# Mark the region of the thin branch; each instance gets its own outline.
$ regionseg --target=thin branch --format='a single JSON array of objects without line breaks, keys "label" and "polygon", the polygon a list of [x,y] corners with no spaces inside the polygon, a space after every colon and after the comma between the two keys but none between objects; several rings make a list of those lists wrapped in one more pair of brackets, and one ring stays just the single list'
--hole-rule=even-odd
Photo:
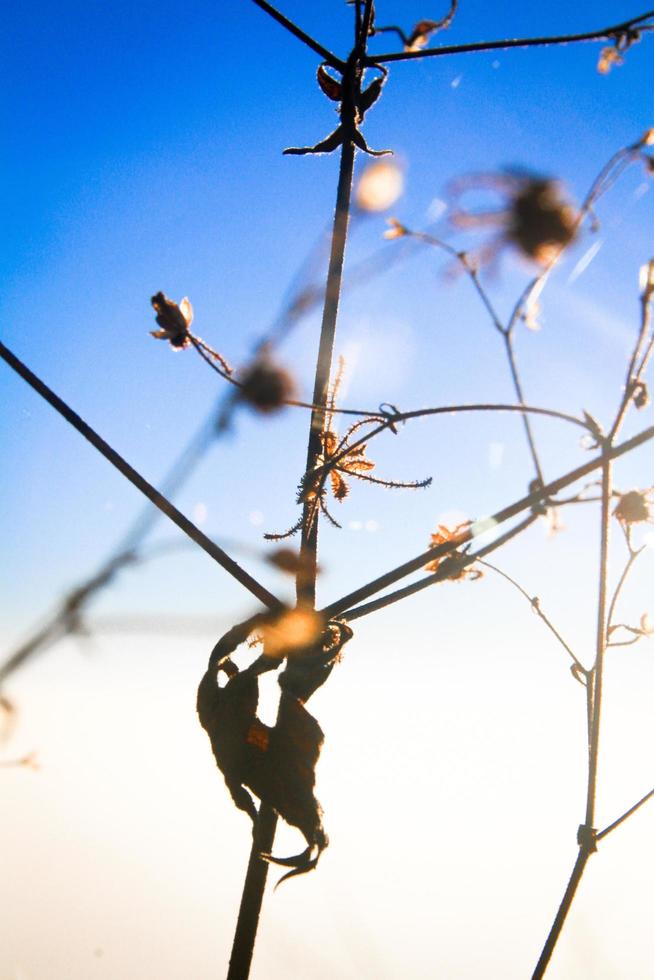
[{"label": "thin branch", "polygon": [[639,16],[615,25],[598,30],[574,34],[534,37],[530,38],[475,42],[461,45],[451,45],[412,52],[394,52],[368,56],[365,61],[366,65],[414,60],[424,58],[505,49],[554,45],[606,39],[611,39],[632,29],[643,30],[650,30],[652,25],[641,25],[642,21],[654,17],[654,9]]},{"label": "thin branch", "polygon": [[[439,582],[445,581],[451,576],[452,568],[447,565],[446,558],[434,573],[421,579],[417,582],[365,604],[347,610],[338,616],[349,622],[353,621],[417,593]],[[533,524],[539,515],[532,514],[506,533],[475,553],[464,553],[456,556],[456,569],[466,568],[478,561],[485,555],[490,553],[501,547]]]},{"label": "thin branch", "polygon": [[654,796],[654,789],[649,792],[617,819],[597,834],[596,839],[598,841],[602,839],[618,827],[629,817],[634,813],[650,799]]},{"label": "thin branch", "polygon": [[624,585],[635,561],[642,552],[645,546],[634,551],[630,549],[629,556],[617,583],[610,603],[606,622],[607,642],[612,630],[613,618],[618,600]]},{"label": "thin branch", "polygon": [[492,570],[502,577],[517,589],[524,597],[546,626],[552,633],[559,643],[572,659],[574,663],[584,675],[588,674],[584,666],[543,611],[541,607],[539,598],[530,596],[526,590],[512,577],[507,573],[498,567],[483,559],[479,559],[479,563]]},{"label": "thin branch", "polygon": [[[307,452],[307,471],[313,469],[322,450],[322,434],[329,395],[329,383],[347,234],[354,163],[354,145],[348,136],[342,143],[332,240],[315,377],[314,391]],[[269,865],[260,855],[272,851],[278,815],[271,806],[262,802],[259,810],[234,939],[227,980],[248,980]],[[303,511],[300,567],[297,574],[296,587],[298,602],[315,607],[315,592],[317,568],[318,520],[307,501]],[[372,9],[372,0],[366,0],[362,18],[362,26],[352,58],[351,70],[356,83],[361,81],[360,57],[364,54]]]},{"label": "thin branch", "polygon": [[340,72],[344,70],[345,66],[344,62],[305,32],[298,26],[265,0],[252,0],[255,4],[267,13],[293,35],[322,57],[324,61],[332,67]]},{"label": "thin branch", "polygon": [[555,945],[564,923],[582,877],[589,857],[592,851],[588,845],[580,847],[568,884],[553,924],[552,928],[532,976],[532,980],[542,980],[552,955]]},{"label": "thin branch", "polygon": [[147,481],[76,413],[4,345],[0,342],[0,357],[81,434],[131,483],[138,489],[192,540],[266,606],[272,609],[279,608],[281,602],[235,562],[231,557],[201,531],[164,496]]},{"label": "thin branch", "polygon": [[[471,530],[463,531],[454,540],[424,552],[332,603],[320,613],[330,618],[337,616],[357,603],[368,598],[421,568],[432,560],[442,557],[473,539],[475,533]],[[540,507],[544,499],[550,499],[553,495],[602,466],[604,457],[600,454],[583,465],[572,470],[541,488],[523,497],[499,511],[483,523],[489,529],[504,522],[528,509]],[[612,460],[620,457],[654,438],[654,426],[651,426],[624,442],[607,450],[608,457]]]}]

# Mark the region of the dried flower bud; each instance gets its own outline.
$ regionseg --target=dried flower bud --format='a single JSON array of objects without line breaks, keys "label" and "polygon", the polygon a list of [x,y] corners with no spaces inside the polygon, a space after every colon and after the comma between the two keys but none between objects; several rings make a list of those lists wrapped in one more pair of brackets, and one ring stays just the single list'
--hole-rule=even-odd
[{"label": "dried flower bud", "polygon": [[654,291],[654,260],[652,260],[640,267],[639,274],[639,284],[642,298],[648,300]]},{"label": "dried flower bud", "polygon": [[597,67],[597,71],[601,74],[608,74],[613,66],[619,66],[623,64],[623,58],[615,46],[608,46],[601,49]]},{"label": "dried flower bud", "polygon": [[441,22],[430,20],[422,20],[415,25],[408,38],[404,50],[408,52],[422,50],[427,44],[432,34],[442,25]]},{"label": "dried flower bud", "polygon": [[637,410],[644,410],[650,403],[650,396],[648,387],[645,381],[641,381],[636,385],[632,394],[633,403]]},{"label": "dried flower bud", "polygon": [[651,618],[648,613],[644,613],[640,619],[640,627],[642,634],[648,637],[654,636],[654,619]]},{"label": "dried flower bud", "polygon": [[645,132],[640,141],[640,146],[650,146],[654,145],[654,128],[650,128]]},{"label": "dried flower bud", "polygon": [[404,176],[400,167],[395,163],[386,160],[370,164],[364,171],[359,180],[356,190],[356,203],[360,209],[370,212],[380,212],[388,209],[396,202],[403,192],[404,186]]},{"label": "dried flower bud", "polygon": [[576,233],[578,216],[574,208],[562,199],[558,184],[550,179],[532,178],[525,181],[523,188],[512,199],[506,238],[514,243],[526,256],[545,266],[554,259],[560,250],[572,241]]},{"label": "dried flower bud", "polygon": [[294,398],[296,393],[295,383],[291,375],[284,369],[274,363],[267,354],[261,354],[250,366],[246,368],[240,380],[240,397],[262,413],[271,413],[280,409],[289,400]]},{"label": "dried flower bud", "polygon": [[648,496],[648,492],[634,490],[621,495],[613,512],[614,516],[624,525],[647,522],[651,519],[651,511]]},{"label": "dried flower bud", "polygon": [[394,218],[387,219],[387,223],[390,227],[384,233],[383,237],[388,240],[393,240],[407,235],[409,230]]},{"label": "dried flower bud", "polygon": [[168,340],[173,347],[178,350],[188,347],[191,342],[188,331],[193,319],[193,309],[187,296],[178,304],[167,298],[163,292],[158,292],[151,299],[151,303],[156,313],[156,321],[162,329],[155,331],[151,331],[151,335],[157,339]]}]

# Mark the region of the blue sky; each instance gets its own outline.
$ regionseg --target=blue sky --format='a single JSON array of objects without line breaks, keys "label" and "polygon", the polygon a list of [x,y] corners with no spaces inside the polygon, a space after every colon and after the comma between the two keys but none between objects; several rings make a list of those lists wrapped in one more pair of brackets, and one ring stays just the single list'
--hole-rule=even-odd
[{"label": "blue sky", "polygon": [[[148,298],[157,290],[193,300],[196,332],[238,365],[275,317],[294,273],[330,221],[338,159],[283,157],[283,147],[313,143],[333,129],[337,117],[315,83],[317,58],[246,0],[224,3],[29,3],[8,9],[0,49],[4,75],[2,178],[1,338],[155,485],[220,395],[219,381],[190,350],[177,354],[148,335],[154,324]],[[406,193],[393,212],[414,228],[428,225],[452,177],[517,165],[560,178],[577,201],[608,157],[652,126],[653,38],[645,37],[607,77],[595,71],[601,44],[493,53],[394,65],[382,99],[365,120],[369,145],[392,148],[406,170]],[[483,777],[479,743],[494,721],[483,687],[495,677],[484,664],[492,652],[501,681],[494,697],[503,716],[517,703],[531,753],[557,759],[545,815],[566,842],[580,813],[574,790],[583,752],[566,757],[570,739],[578,750],[580,699],[566,687],[566,666],[521,610],[520,629],[506,629],[519,600],[486,579],[415,600],[410,614],[399,606],[358,630],[360,657],[372,674],[376,658],[404,643],[432,692],[419,709],[457,732],[460,782],[446,771],[424,791],[438,813],[444,805],[437,786],[450,786],[449,829],[456,836],[457,806],[474,806],[470,785]],[[109,553],[142,505],[136,493],[5,366],[0,368],[4,565],[1,636],[7,647]],[[344,298],[336,348],[348,361],[346,402],[374,406],[386,400],[405,407],[512,398],[501,346],[465,279],[447,280],[447,261],[426,251]],[[520,496],[532,475],[517,418],[422,422],[370,445],[380,475],[408,479],[434,475],[433,488],[409,495],[356,485],[346,503],[333,507],[345,530],[322,532],[321,599],[329,600],[425,548],[435,525],[449,515],[481,516]],[[611,418],[638,315],[637,269],[654,254],[652,190],[642,169],[634,168],[599,205],[600,231],[580,242],[557,271],[543,299],[543,330],[518,335],[518,353],[530,402]],[[274,590],[290,594],[288,584],[262,562],[261,530],[281,530],[297,520],[294,493],[304,460],[307,416],[290,411],[269,422],[241,413],[230,436],[214,446],[179,498],[179,504]],[[128,686],[130,657],[152,666],[159,639],[99,636],[91,663],[72,642],[32,666],[14,686],[27,715],[19,738],[48,752],[48,729],[64,704],[66,720],[34,789],[19,772],[12,833],[35,807],[72,816],[83,764],[64,765],[87,719],[79,705],[105,683],[114,699]],[[95,607],[104,617],[140,613],[199,615],[227,625],[252,610],[248,597],[205,557],[186,550],[125,574]],[[539,531],[507,552],[507,568],[549,599],[559,621],[586,653],[592,642],[595,517],[576,513],[565,517],[568,530],[550,541]],[[641,12],[636,3],[499,5],[463,0],[446,42],[594,29]],[[157,685],[142,666],[135,687],[153,694],[152,725],[191,707],[184,746],[192,744],[192,690],[213,637],[190,640],[188,663],[170,638],[164,643]],[[339,760],[348,789],[329,789],[343,855],[358,860],[355,841],[344,843],[349,819],[381,849],[389,827],[372,830],[345,805],[359,783],[354,760],[348,770],[347,738],[361,749],[362,734],[345,725],[325,780],[336,787]],[[351,38],[350,10],[339,0],[287,1],[283,11],[341,55]],[[509,964],[495,948],[496,976],[524,976],[569,866],[565,852],[521,947]],[[37,952],[17,940],[8,971],[41,980],[48,955],[60,957],[60,976],[88,978],[88,965],[78,949],[69,961],[52,934]],[[547,420],[536,427],[548,476],[585,460],[575,433]],[[309,395],[320,318],[311,314],[278,352]],[[215,791],[210,803],[247,846],[247,829],[229,811],[221,786],[204,756],[185,787],[190,800],[202,799],[204,773]],[[377,898],[361,914],[369,954],[384,960],[393,907]],[[506,253],[498,276],[486,280],[500,308],[507,310],[531,271]],[[607,748],[618,787],[614,809],[650,788],[638,759],[627,777],[617,749]],[[381,247],[384,217],[370,217],[354,226],[347,259],[352,264]],[[410,706],[412,668],[370,682],[384,711],[394,711],[393,691]],[[378,0],[378,21],[405,24],[440,13],[419,3]],[[503,797],[484,796],[490,811],[513,806],[527,755],[512,770],[496,760]],[[651,448],[617,468],[625,488],[653,484]],[[341,899],[347,864],[338,864],[324,886],[310,884],[323,915]],[[651,600],[651,552],[624,602],[632,618]],[[461,716],[460,650],[475,667],[472,721]],[[124,738],[96,743],[104,760],[117,747],[127,756],[139,739],[138,720],[127,711]],[[601,902],[594,894],[575,941],[596,945]],[[651,746],[649,729],[623,735],[631,687],[615,707],[615,735]],[[412,823],[387,793],[385,803],[406,830],[390,834],[409,862]],[[442,976],[475,976],[455,954],[460,935],[441,963]],[[354,696],[341,690],[322,710],[335,728]],[[314,975],[363,975],[334,953]],[[115,792],[135,792],[140,773],[116,765]],[[606,966],[629,932],[624,923],[593,977],[619,976]],[[576,945],[562,961],[560,977],[585,976]],[[93,822],[103,800],[97,785],[87,817],[91,842],[108,829]],[[412,977],[434,976],[427,952],[418,949]],[[148,967],[161,980],[185,975],[173,963]],[[525,642],[544,673],[522,675]],[[381,762],[368,759],[372,791],[380,793]],[[594,241],[601,247],[582,275],[573,272]],[[116,966],[97,959],[97,976],[128,976]],[[649,965],[635,953],[629,977],[647,977]],[[630,661],[631,676],[651,677],[645,658]],[[333,929],[348,950],[345,917],[334,914]],[[495,735],[498,753],[512,741],[503,721]],[[404,755],[380,735],[380,742],[402,770]],[[167,776],[144,758],[154,769],[152,793],[161,793]],[[529,728],[528,698],[535,687],[542,690]],[[104,890],[99,904],[110,917],[116,898]],[[432,873],[445,876],[447,861],[439,850]],[[293,915],[307,914],[298,883]],[[365,684],[365,669],[351,667],[352,684]],[[74,901],[61,910],[60,932],[73,914]],[[644,416],[628,421],[626,435],[647,424]],[[171,931],[176,913],[173,901],[162,918]],[[284,964],[271,932],[264,946]],[[170,542],[177,533],[158,525],[157,538]],[[112,712],[98,694],[97,710],[105,721]],[[95,923],[83,919],[92,949]],[[461,244],[443,220],[438,230]],[[561,731],[547,728],[560,711]],[[148,903],[146,886],[133,914]],[[34,817],[34,838],[47,832]],[[403,878],[400,859],[388,874]],[[241,871],[229,866],[236,890]]]}]

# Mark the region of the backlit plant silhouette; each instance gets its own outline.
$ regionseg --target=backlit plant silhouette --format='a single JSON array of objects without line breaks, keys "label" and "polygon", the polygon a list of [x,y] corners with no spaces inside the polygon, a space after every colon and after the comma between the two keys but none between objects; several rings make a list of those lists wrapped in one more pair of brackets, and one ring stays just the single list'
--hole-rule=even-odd
[{"label": "backlit plant silhouette", "polygon": [[[227,431],[233,415],[245,406],[265,417],[286,408],[310,413],[307,455],[299,484],[300,519],[286,532],[267,534],[273,540],[300,534],[299,551],[277,553],[277,565],[295,575],[297,603],[291,610],[169,502],[207,439],[204,433],[175,468],[163,494],[153,487],[3,344],[1,357],[172,521],[263,604],[265,610],[234,626],[215,645],[198,691],[198,714],[235,805],[252,819],[253,842],[227,978],[244,980],[249,974],[269,863],[290,868],[281,880],[315,869],[328,840],[315,788],[315,767],[325,736],[305,704],[329,677],[347,642],[357,643],[350,623],[437,583],[453,579],[466,589],[487,570],[501,575],[523,595],[570,658],[573,677],[585,687],[588,743],[586,810],[577,832],[578,854],[569,883],[532,976],[543,977],[589,858],[602,840],[654,794],[654,789],[601,831],[594,824],[605,657],[609,648],[637,643],[654,632],[646,612],[637,623],[617,622],[618,599],[644,547],[638,535],[653,519],[651,473],[643,473],[642,488],[616,490],[613,480],[613,461],[654,438],[652,425],[625,442],[618,441],[627,412],[649,408],[646,372],[654,350],[651,308],[654,291],[654,262],[643,257],[640,322],[614,416],[605,427],[585,411],[578,416],[528,403],[513,346],[518,326],[537,326],[540,298],[554,266],[594,218],[595,205],[629,165],[653,169],[654,129],[642,134],[605,164],[579,208],[573,207],[553,177],[509,171],[495,174],[456,175],[450,187],[452,225],[473,234],[466,250],[393,217],[387,236],[446,254],[452,267],[467,277],[502,344],[515,395],[515,402],[442,405],[403,410],[380,399],[377,409],[350,408],[337,400],[343,365],[334,374],[332,364],[350,214],[355,151],[377,156],[391,152],[371,150],[360,128],[391,80],[388,65],[400,61],[495,49],[598,40],[611,42],[600,52],[599,71],[605,74],[644,33],[654,29],[654,10],[605,29],[578,35],[428,47],[456,15],[456,0],[440,20],[421,20],[412,27],[380,25],[373,0],[351,0],[355,45],[343,58],[335,55],[264,0],[252,1],[316,54],[319,91],[338,106],[339,125],[317,143],[284,151],[297,156],[340,152],[340,168],[325,290],[304,284],[287,310],[288,324],[322,299],[323,311],[312,399],[299,401],[293,373],[277,360],[275,330],[263,338],[241,370],[233,371],[224,355],[192,332],[193,310],[187,297],[177,303],[160,291],[151,298],[158,328],[152,334],[178,351],[194,351],[229,385],[218,430]],[[350,477],[386,488],[420,489],[431,479],[397,482],[373,475],[368,445],[383,432],[401,433],[414,419],[511,411],[521,418],[533,469],[532,484],[491,517],[425,528],[423,551],[320,609],[316,602],[318,535],[321,514],[331,525],[340,526],[327,504],[328,491],[346,507]],[[558,511],[574,504],[598,505],[600,548],[595,658],[587,666],[564,639],[535,596],[486,559],[544,515],[556,526]],[[8,659],[0,671],[1,681],[38,650],[78,627],[84,604],[126,565],[146,558],[141,545],[151,521],[150,510],[108,563],[66,599],[51,622]],[[538,415],[577,427],[591,456],[553,480],[546,481],[531,420]],[[485,263],[499,264],[506,249],[517,251],[535,271],[507,319],[497,312],[483,276]],[[265,725],[257,715],[260,676],[277,670],[281,693],[276,725]],[[297,855],[281,858],[272,852],[278,816],[301,831],[307,847]],[[615,589],[609,586],[608,561],[612,525],[621,529],[627,554]],[[499,208],[470,211],[466,196],[481,188],[499,195]],[[231,656],[254,636],[262,647],[241,670]],[[372,54],[375,38],[387,34],[399,38],[403,50]],[[419,570],[429,574],[394,591],[385,591]],[[336,420],[355,416],[340,436]],[[574,489],[583,479],[599,474],[599,482]],[[479,244],[478,230],[489,229],[491,237]]]}]

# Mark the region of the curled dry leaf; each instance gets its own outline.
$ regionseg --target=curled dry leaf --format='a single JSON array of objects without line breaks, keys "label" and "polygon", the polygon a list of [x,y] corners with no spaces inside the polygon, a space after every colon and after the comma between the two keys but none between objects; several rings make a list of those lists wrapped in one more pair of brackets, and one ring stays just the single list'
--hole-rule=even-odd
[{"label": "curled dry leaf", "polygon": [[[352,632],[344,623],[333,621],[319,629],[307,645],[270,656],[266,644],[266,630],[293,611],[256,616],[229,631],[216,645],[210,657],[208,668],[198,687],[197,709],[201,725],[208,734],[216,762],[237,807],[249,814],[256,832],[257,810],[249,790],[263,803],[273,808],[286,822],[300,830],[308,844],[303,854],[279,859],[265,854],[266,859],[293,868],[285,878],[313,869],[328,841],[322,823],[322,810],[314,794],[315,768],[324,739],[320,726],[304,706],[304,702],[327,678]],[[257,717],[259,675],[278,666],[282,657],[291,652],[295,655],[279,678],[281,693],[277,722],[271,728]],[[264,632],[264,654],[241,672],[229,657],[255,628]],[[224,687],[219,687],[218,678],[222,671],[228,679]]]},{"label": "curled dry leaf", "polygon": [[333,101],[338,102],[342,101],[343,96],[342,85],[339,81],[335,79],[329,74],[324,65],[320,65],[317,71],[317,79],[319,86],[325,95]]}]

